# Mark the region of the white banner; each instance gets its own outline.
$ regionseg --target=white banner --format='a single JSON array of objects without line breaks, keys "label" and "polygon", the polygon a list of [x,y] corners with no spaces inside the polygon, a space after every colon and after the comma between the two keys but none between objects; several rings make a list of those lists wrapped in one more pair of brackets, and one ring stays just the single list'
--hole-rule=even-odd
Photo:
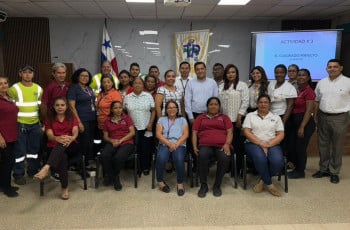
[{"label": "white banner", "polygon": [[186,61],[190,63],[191,69],[190,76],[195,77],[194,66],[195,62],[201,61],[205,63],[207,62],[207,58],[209,43],[209,30],[200,30],[196,31],[176,32],[175,35],[175,43],[176,65],[177,68],[182,61]]}]

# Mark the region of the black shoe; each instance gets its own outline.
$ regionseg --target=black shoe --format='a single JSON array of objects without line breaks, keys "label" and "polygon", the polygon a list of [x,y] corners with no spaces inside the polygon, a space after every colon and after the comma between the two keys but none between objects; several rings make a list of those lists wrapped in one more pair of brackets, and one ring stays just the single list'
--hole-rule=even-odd
[{"label": "black shoe", "polygon": [[170,188],[163,180],[164,185],[161,189],[160,187],[160,190],[165,193],[169,193],[170,192]]},{"label": "black shoe", "polygon": [[114,189],[117,191],[121,191],[122,190],[122,186],[120,182],[119,176],[117,176],[114,181]]},{"label": "black shoe", "polygon": [[17,197],[19,195],[16,190],[17,189],[13,189],[12,187],[7,188],[3,189],[3,193],[7,196],[11,198]]},{"label": "black shoe", "polygon": [[50,178],[55,181],[58,182],[60,181],[60,178],[58,173],[53,172],[52,174],[51,172],[51,177]]},{"label": "black shoe", "polygon": [[[19,189],[20,188],[15,186],[11,186],[9,187],[15,191],[18,191]],[[4,188],[2,187],[0,187],[0,192],[4,192]]]},{"label": "black shoe", "polygon": [[143,170],[143,174],[146,176],[149,175],[150,171],[148,170]]},{"label": "black shoe", "polygon": [[331,175],[330,178],[330,182],[336,184],[338,184],[340,180],[338,175]]},{"label": "black shoe", "polygon": [[112,180],[109,178],[111,177],[105,176],[103,180],[103,184],[104,186],[108,186],[112,185]]},{"label": "black shoe", "polygon": [[328,177],[330,176],[329,172],[318,171],[312,175],[313,178],[317,178]]},{"label": "black shoe", "polygon": [[221,188],[218,186],[214,186],[213,189],[213,195],[216,197],[220,197],[222,194]]},{"label": "black shoe", "polygon": [[183,189],[178,189],[178,186],[177,188],[177,195],[179,196],[183,196],[185,193],[184,187]]},{"label": "black shoe", "polygon": [[205,197],[207,192],[208,192],[209,188],[208,190],[208,185],[206,183],[202,183],[200,188],[198,192],[198,197],[203,198]]},{"label": "black shoe", "polygon": [[294,179],[305,178],[305,172],[300,172],[298,171],[294,170],[292,171],[287,173],[289,179]]}]

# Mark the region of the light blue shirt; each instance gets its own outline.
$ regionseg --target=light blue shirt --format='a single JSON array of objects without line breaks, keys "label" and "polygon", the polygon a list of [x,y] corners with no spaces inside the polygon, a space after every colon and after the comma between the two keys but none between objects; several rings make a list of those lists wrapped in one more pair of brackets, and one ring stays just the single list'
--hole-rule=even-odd
[{"label": "light blue shirt", "polygon": [[197,79],[193,79],[188,82],[185,93],[185,110],[187,114],[189,119],[193,119],[194,118],[193,113],[203,113],[207,111],[207,107],[206,104],[207,100],[211,97],[217,97],[219,96],[217,83],[212,79],[208,78],[207,77],[204,81],[200,81]]},{"label": "light blue shirt", "polygon": [[[157,124],[161,124],[163,128],[162,133],[163,136],[171,142],[175,143],[183,134],[183,126],[186,125],[187,127],[187,122],[185,118],[181,117],[178,117],[176,118],[174,123],[172,125],[168,117],[165,116],[160,118],[159,119],[157,123]],[[186,142],[183,143],[182,146],[186,146]]]}]

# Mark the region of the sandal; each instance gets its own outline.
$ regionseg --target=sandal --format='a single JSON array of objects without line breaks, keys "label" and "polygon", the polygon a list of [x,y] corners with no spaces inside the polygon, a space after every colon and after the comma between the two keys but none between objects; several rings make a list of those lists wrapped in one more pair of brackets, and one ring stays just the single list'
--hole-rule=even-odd
[{"label": "sandal", "polygon": [[34,175],[34,179],[42,180],[46,177],[47,177],[49,173],[49,169],[50,169],[48,165],[45,165],[38,173]]},{"label": "sandal", "polygon": [[163,187],[159,187],[161,191],[163,191],[165,193],[169,193],[170,191],[170,187],[164,182],[163,181],[164,185]]}]

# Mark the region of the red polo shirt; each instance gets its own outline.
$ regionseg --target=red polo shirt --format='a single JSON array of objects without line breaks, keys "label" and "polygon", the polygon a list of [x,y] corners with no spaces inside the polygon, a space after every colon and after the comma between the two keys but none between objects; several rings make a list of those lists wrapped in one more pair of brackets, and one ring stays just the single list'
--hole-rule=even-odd
[{"label": "red polo shirt", "polygon": [[53,106],[54,100],[58,97],[67,97],[67,93],[70,86],[70,83],[69,83],[65,81],[63,87],[55,80],[53,80],[45,87],[42,98],[42,103],[46,105],[48,109],[52,108]]},{"label": "red polo shirt", "polygon": [[230,119],[227,115],[223,114],[219,114],[211,118],[206,115],[207,114],[203,114],[198,116],[195,120],[193,124],[192,129],[198,132],[199,146],[207,146],[222,147],[226,143],[227,131],[229,129],[233,129],[232,123]]},{"label": "red polo shirt", "polygon": [[[108,133],[110,139],[120,139],[126,136],[129,132],[129,128],[130,126],[134,126],[134,124],[130,116],[124,114],[118,122],[113,122],[111,119],[111,117],[108,117],[104,124],[104,128],[103,131]],[[133,139],[132,139],[122,143],[121,145],[129,144],[133,144],[134,143]]]},{"label": "red polo shirt", "polygon": [[314,101],[316,96],[312,88],[308,85],[305,89],[301,90],[298,90],[298,95],[296,99],[295,98],[294,107],[292,113],[294,114],[301,113],[305,113],[306,111],[306,102],[309,101]]},{"label": "red polo shirt", "polygon": [[[46,130],[51,129],[53,132],[54,136],[70,135],[71,137],[72,133],[72,130],[74,126],[78,126],[79,124],[78,119],[75,117],[74,117],[72,122],[70,122],[66,119],[65,119],[61,122],[56,119],[53,123],[50,123],[49,120],[46,120],[45,123],[45,128]],[[49,147],[53,147],[57,145],[57,142],[55,141],[48,141],[47,146]]]},{"label": "red polo shirt", "polygon": [[18,107],[11,101],[9,101],[1,96],[0,97],[0,112],[1,116],[0,121],[0,132],[6,143],[13,142],[17,140],[18,136],[18,125],[17,121]]}]

